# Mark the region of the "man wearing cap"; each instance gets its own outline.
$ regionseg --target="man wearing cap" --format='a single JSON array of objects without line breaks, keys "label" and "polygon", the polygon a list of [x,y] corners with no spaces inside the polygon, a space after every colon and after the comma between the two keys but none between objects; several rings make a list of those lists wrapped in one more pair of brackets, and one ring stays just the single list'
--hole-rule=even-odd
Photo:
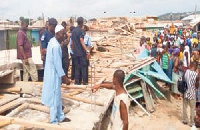
[{"label": "man wearing cap", "polygon": [[45,67],[46,54],[46,50],[48,45],[48,43],[50,40],[50,39],[54,37],[55,33],[55,28],[57,24],[57,20],[54,18],[50,18],[48,21],[48,29],[44,31],[43,36],[42,34],[41,39],[42,53],[42,57],[44,57],[43,63],[43,67]]},{"label": "man wearing cap", "polygon": [[55,29],[55,37],[54,37],[50,40],[47,48],[46,59],[45,67],[44,72],[44,80],[42,92],[42,103],[47,106],[50,107],[50,123],[54,124],[58,124],[59,122],[68,121],[69,121],[65,116],[62,110],[62,106],[61,89],[61,79],[63,79],[64,80],[66,84],[70,84],[70,82],[66,76],[62,67],[62,52],[61,45],[60,45],[63,40],[64,32],[64,27],[61,25],[57,25]]},{"label": "man wearing cap", "polygon": [[18,59],[22,60],[23,66],[23,81],[28,81],[29,79],[29,74],[31,77],[32,81],[36,81],[38,80],[38,76],[36,66],[33,62],[32,57],[32,53],[31,46],[32,46],[29,40],[28,39],[26,32],[28,28],[28,23],[24,22],[26,21],[21,21],[21,27],[17,33],[17,59]]},{"label": "man wearing cap", "polygon": [[80,85],[82,81],[80,81],[80,75],[82,75],[83,85],[86,85],[87,83],[87,76],[86,72],[87,66],[87,59],[89,59],[90,53],[90,52],[87,48],[84,42],[84,33],[82,29],[83,23],[84,23],[84,19],[81,17],[80,16],[77,20],[78,25],[72,32],[72,37],[71,35],[72,43],[72,49],[74,53],[75,59],[75,83],[76,85]]}]

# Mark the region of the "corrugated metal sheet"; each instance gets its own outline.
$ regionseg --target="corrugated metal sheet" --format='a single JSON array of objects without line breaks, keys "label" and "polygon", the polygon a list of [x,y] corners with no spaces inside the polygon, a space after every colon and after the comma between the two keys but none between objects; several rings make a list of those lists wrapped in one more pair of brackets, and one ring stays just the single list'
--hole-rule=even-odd
[{"label": "corrugated metal sheet", "polygon": [[4,30],[0,30],[0,50],[6,50],[6,42],[7,32]]}]

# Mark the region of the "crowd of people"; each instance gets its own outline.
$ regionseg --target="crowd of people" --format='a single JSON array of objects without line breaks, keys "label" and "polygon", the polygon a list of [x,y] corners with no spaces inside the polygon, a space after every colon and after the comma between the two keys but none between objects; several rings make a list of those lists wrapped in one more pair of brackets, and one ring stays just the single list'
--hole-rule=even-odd
[{"label": "crowd of people", "polygon": [[[43,61],[44,73],[42,93],[42,103],[50,108],[50,123],[54,124],[58,124],[61,122],[66,122],[70,121],[63,112],[62,107],[61,84],[65,82],[68,86],[72,80],[76,80],[74,82],[75,85],[88,85],[88,70],[90,55],[92,49],[92,45],[90,36],[86,32],[90,29],[84,24],[84,20],[81,16],[77,20],[77,27],[71,26],[69,32],[67,30],[67,25],[64,20],[60,26],[55,18],[50,18],[46,23],[46,27],[39,32],[40,36],[40,46],[41,60]],[[114,89],[116,92],[116,96],[115,96],[111,121],[109,128],[114,130],[119,128],[124,130],[128,130],[128,113],[130,102],[123,86],[123,82],[125,77],[125,73],[121,70],[116,70],[113,76],[113,82],[105,82],[101,84],[93,86],[92,91],[95,92],[101,87],[109,89]],[[32,60],[31,44],[28,39],[26,32],[28,28],[28,23],[21,21],[21,27],[17,34],[17,59],[20,59],[22,61],[24,74],[23,75],[23,81],[29,81],[29,74],[33,82],[38,80],[38,76],[36,67]],[[69,80],[68,73],[70,63],[69,58],[68,45],[70,48],[70,53],[72,61],[71,74],[71,81]]]},{"label": "crowd of people", "polygon": [[[194,124],[195,112],[195,108],[197,108],[200,101],[200,89],[199,85],[200,69],[200,38],[197,33],[192,31],[192,29],[183,29],[179,28],[172,31],[169,29],[154,31],[154,37],[151,43],[150,38],[141,37],[140,42],[140,47],[137,49],[138,57],[145,56],[150,56],[154,57],[170,80],[174,82],[171,86],[170,84],[166,84],[170,89],[175,99],[180,99],[183,95],[183,123],[186,124],[190,123],[192,127]],[[187,84],[187,88],[186,92],[182,93],[178,90],[178,82],[180,78],[184,78]],[[188,121],[187,112],[187,105],[189,104],[191,112],[190,113],[190,122]]]}]

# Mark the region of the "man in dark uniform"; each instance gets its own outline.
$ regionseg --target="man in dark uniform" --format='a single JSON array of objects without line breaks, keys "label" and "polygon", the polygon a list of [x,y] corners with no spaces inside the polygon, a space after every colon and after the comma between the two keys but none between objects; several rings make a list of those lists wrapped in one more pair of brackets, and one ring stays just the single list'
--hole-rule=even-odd
[{"label": "man in dark uniform", "polygon": [[87,66],[87,57],[89,57],[90,53],[86,46],[84,42],[84,33],[82,29],[83,23],[84,23],[84,19],[81,17],[80,16],[77,20],[78,25],[72,32],[72,37],[71,35],[72,43],[72,49],[74,53],[75,59],[75,83],[76,85],[80,85],[82,81],[78,81],[80,80],[80,76],[82,73],[83,85],[85,85],[87,84],[87,76],[86,72]]},{"label": "man in dark uniform", "polygon": [[62,49],[62,66],[65,73],[68,78],[69,61],[68,46],[69,42],[67,34],[67,30],[66,29],[67,25],[65,21],[64,20],[61,24],[64,28],[65,33],[64,34],[64,38],[62,44],[61,43]]},{"label": "man in dark uniform", "polygon": [[57,24],[57,20],[54,18],[50,18],[48,21],[48,30],[45,30],[42,36],[41,37],[41,44],[42,50],[43,64],[43,68],[45,65],[46,55],[46,51],[48,44],[48,43],[52,37],[53,38],[55,35],[55,28]]}]

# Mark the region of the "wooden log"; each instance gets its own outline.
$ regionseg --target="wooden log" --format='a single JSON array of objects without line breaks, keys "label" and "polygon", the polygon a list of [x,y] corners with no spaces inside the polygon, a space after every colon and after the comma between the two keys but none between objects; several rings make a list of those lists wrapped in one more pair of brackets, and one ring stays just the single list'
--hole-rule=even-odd
[{"label": "wooden log", "polygon": [[155,110],[154,106],[153,108],[153,103],[151,99],[150,100],[150,96],[146,87],[147,87],[145,82],[143,81],[139,82],[141,83],[143,93],[146,105],[146,107],[149,112],[154,112]]},{"label": "wooden log", "polygon": [[6,121],[13,120],[12,123],[13,124],[17,124],[21,125],[25,127],[41,128],[43,129],[54,130],[71,130],[76,128],[73,127],[69,124],[65,124],[65,125],[64,127],[57,125],[50,124],[43,122],[39,122],[27,120],[25,120],[17,118],[8,117],[4,116],[0,116],[0,120]]},{"label": "wooden log", "polygon": [[[74,100],[81,102],[92,104],[94,103],[91,101],[91,100],[83,98],[72,96],[67,95],[69,94],[63,94],[63,98],[64,97]],[[103,106],[105,105],[101,102],[97,102],[96,100],[95,104],[99,106]]]},{"label": "wooden log", "polygon": [[25,99],[20,98],[16,100],[15,100],[4,105],[0,107],[0,114],[1,114],[6,111],[15,107],[25,102]]},{"label": "wooden log", "polygon": [[26,101],[33,103],[42,104],[41,100],[36,98],[28,98],[30,99],[26,99]]},{"label": "wooden log", "polygon": [[86,90],[87,86],[88,85],[68,85],[62,84],[61,87],[71,89],[79,89]]},{"label": "wooden log", "polygon": [[11,124],[13,120],[11,119],[12,120],[0,121],[0,128],[4,127]]},{"label": "wooden log", "polygon": [[0,90],[1,93],[5,93],[9,92],[9,93],[13,92],[20,93],[22,89],[17,87],[10,87],[12,88],[0,89]]},{"label": "wooden log", "polygon": [[17,95],[12,95],[8,97],[4,95],[4,97],[7,97],[2,99],[1,98],[0,105],[1,106],[10,102],[19,98],[21,96]]},{"label": "wooden log", "polygon": [[29,103],[28,108],[40,111],[44,112],[49,114],[50,110],[49,111],[49,107],[40,105],[30,104]]},{"label": "wooden log", "polygon": [[8,114],[5,116],[12,117],[13,117],[13,116],[18,114],[20,112],[26,109],[27,107],[28,109],[28,103],[25,103],[21,105],[20,106],[13,110]]},{"label": "wooden log", "polygon": [[69,96],[72,96],[82,93],[81,91],[73,91],[75,92],[69,93]]}]

